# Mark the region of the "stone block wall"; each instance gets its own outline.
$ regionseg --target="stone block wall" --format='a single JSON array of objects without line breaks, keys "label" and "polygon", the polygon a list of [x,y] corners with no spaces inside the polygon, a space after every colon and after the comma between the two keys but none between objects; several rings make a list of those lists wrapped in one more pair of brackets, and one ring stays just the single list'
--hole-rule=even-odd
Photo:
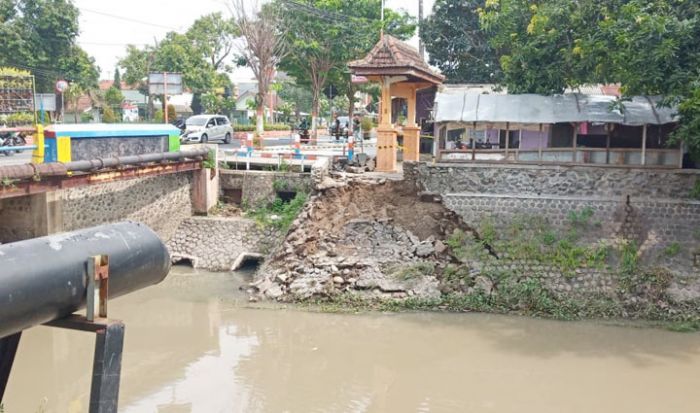
[{"label": "stone block wall", "polygon": [[[488,220],[497,228],[504,229],[516,218],[536,217],[544,219],[554,229],[565,230],[570,226],[569,214],[587,209],[593,212],[592,220],[597,226],[587,235],[592,240],[608,240],[613,243],[623,240],[634,240],[639,247],[641,262],[650,266],[664,266],[680,276],[700,278],[700,201],[691,198],[690,192],[700,176],[697,171],[677,170],[547,166],[488,164],[430,164],[406,162],[404,166],[405,178],[414,181],[419,190],[441,194],[446,206],[460,215],[468,225],[478,229],[483,220]],[[675,249],[676,253],[668,254],[669,249]]]},{"label": "stone block wall", "polygon": [[280,236],[276,231],[270,228],[261,228],[255,221],[243,218],[192,217],[181,222],[176,233],[167,244],[174,261],[189,259],[194,267],[215,271],[229,271],[241,254],[255,254],[266,255],[278,241]]},{"label": "stone block wall", "polygon": [[141,222],[149,226],[164,240],[170,239],[182,220],[192,215],[191,191],[192,187],[192,172],[184,172],[157,176],[117,181],[62,190],[58,191],[62,202],[62,231],[69,231],[122,220],[132,220]]},{"label": "stone block wall", "polygon": [[292,192],[302,191],[306,192],[310,192],[311,188],[311,177],[309,174],[282,172],[266,171],[248,171],[220,170],[220,176],[221,188],[224,193],[231,190],[237,190],[241,191],[241,202],[250,206],[254,206],[267,203],[274,201],[277,194],[277,189]]},{"label": "stone block wall", "polygon": [[416,181],[427,191],[446,194],[451,193],[470,193],[512,195],[530,195],[569,196],[583,198],[596,198],[621,199],[629,195],[635,198],[670,199],[691,199],[690,193],[696,181],[700,180],[700,172],[695,170],[617,168],[613,167],[512,165],[513,164],[435,164],[404,162],[404,174],[406,178]]}]

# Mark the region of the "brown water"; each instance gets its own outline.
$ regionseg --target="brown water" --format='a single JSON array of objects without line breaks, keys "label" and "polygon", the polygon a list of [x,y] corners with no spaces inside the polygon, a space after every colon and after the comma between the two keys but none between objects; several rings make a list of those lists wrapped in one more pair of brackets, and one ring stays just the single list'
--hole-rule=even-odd
[{"label": "brown water", "polygon": [[[121,412],[492,412],[700,412],[700,334],[681,334],[649,329],[621,328],[587,323],[565,323],[524,318],[470,314],[376,314],[346,315],[313,313],[287,309],[251,309],[236,288],[243,282],[240,275],[207,274],[177,269],[163,284],[111,302],[110,314],[127,322],[120,405]],[[90,334],[40,327],[25,333],[5,401],[5,412],[86,412],[94,340]]]}]

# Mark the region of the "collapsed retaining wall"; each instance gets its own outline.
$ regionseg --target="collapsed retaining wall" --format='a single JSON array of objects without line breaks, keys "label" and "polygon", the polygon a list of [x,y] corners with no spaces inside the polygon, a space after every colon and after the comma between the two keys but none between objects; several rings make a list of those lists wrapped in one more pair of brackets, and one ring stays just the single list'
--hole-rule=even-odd
[{"label": "collapsed retaining wall", "polygon": [[184,259],[190,260],[193,267],[216,271],[230,271],[238,259],[245,254],[261,258],[269,252],[278,243],[279,235],[273,228],[262,228],[253,220],[242,218],[192,217],[182,221],[175,234],[169,241],[167,245],[171,253],[171,257],[175,263]]}]

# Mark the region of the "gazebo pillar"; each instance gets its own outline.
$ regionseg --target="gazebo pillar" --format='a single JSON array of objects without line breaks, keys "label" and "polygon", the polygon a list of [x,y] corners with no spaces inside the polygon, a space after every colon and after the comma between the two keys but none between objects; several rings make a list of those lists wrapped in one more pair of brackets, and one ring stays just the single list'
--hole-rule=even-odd
[{"label": "gazebo pillar", "polygon": [[416,99],[416,87],[413,85],[407,85],[407,120],[406,124],[403,128],[403,136],[404,150],[403,157],[404,161],[419,161],[420,128],[416,123],[416,108],[417,104]]},{"label": "gazebo pillar", "polygon": [[394,172],[397,168],[397,157],[396,153],[397,145],[397,134],[391,122],[392,116],[391,91],[391,78],[382,75],[381,80],[381,106],[380,121],[377,130],[377,159],[376,170],[383,172]]},{"label": "gazebo pillar", "polygon": [[406,98],[408,102],[408,115],[407,124],[403,127],[404,139],[404,160],[411,161],[419,161],[419,134],[420,130],[416,124],[416,90],[440,84],[444,81],[444,76],[432,70],[419,54],[417,50],[390,35],[382,34],[379,41],[368,54],[365,58],[347,63],[353,75],[366,77],[370,81],[380,82],[381,88],[381,101],[380,120],[377,130],[378,136],[376,170],[386,172],[392,172],[397,170],[397,135],[391,121],[392,116],[391,96]]}]

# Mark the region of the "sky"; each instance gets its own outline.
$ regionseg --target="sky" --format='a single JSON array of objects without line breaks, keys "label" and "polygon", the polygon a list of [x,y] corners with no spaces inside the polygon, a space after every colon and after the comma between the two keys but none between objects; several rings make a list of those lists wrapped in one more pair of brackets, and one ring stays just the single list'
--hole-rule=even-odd
[{"label": "sky", "polygon": [[[199,16],[219,11],[229,16],[228,0],[121,0],[117,1],[99,0],[74,0],[75,5],[81,10],[80,21],[80,35],[78,42],[96,61],[102,72],[102,78],[111,79],[119,58],[124,56],[127,44],[142,45],[148,44],[152,45],[170,31],[185,32]],[[386,0],[386,8],[401,9],[416,17],[418,12],[418,0]],[[232,75],[233,82],[243,82],[252,80],[253,76],[249,70],[243,68],[235,71]],[[424,14],[429,14],[435,0],[424,0]],[[417,37],[410,42],[417,47]]]}]

